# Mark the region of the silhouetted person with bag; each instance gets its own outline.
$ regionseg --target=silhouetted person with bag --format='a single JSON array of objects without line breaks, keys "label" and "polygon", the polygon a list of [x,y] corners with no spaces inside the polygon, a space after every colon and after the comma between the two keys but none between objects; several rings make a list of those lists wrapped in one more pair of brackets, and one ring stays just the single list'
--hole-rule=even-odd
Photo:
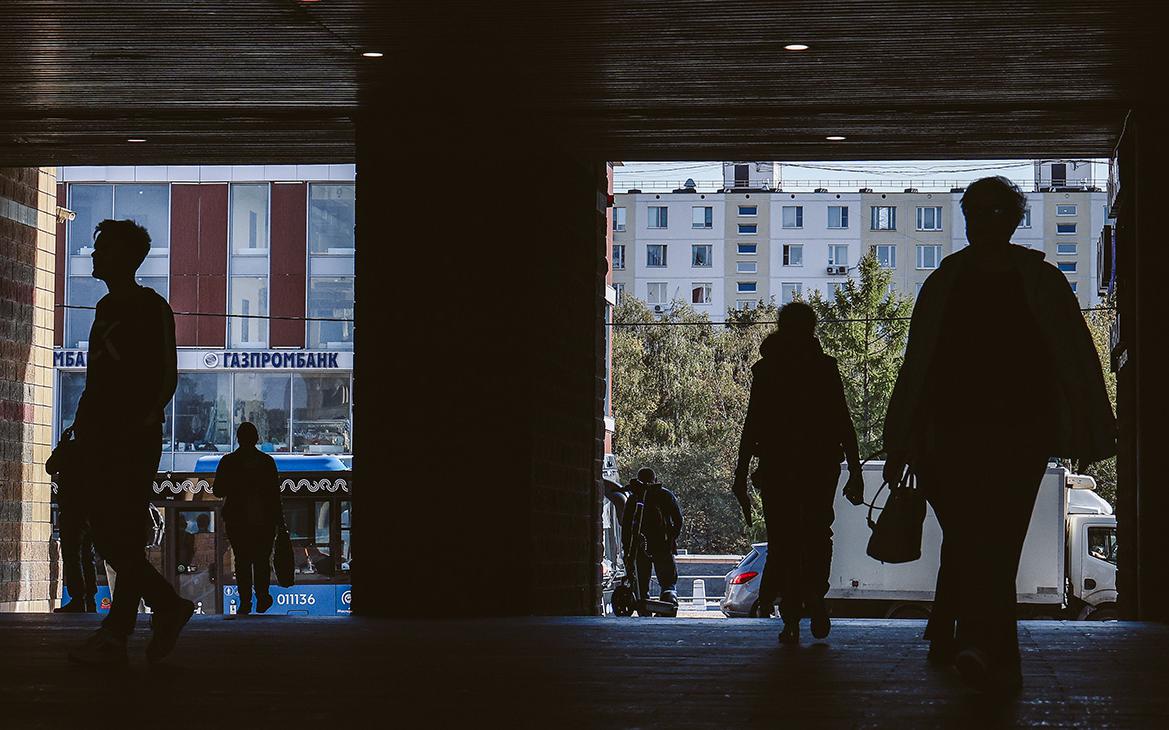
[{"label": "silhouetted person with bag", "polygon": [[759,346],[762,359],[754,365],[750,400],[743,428],[733,489],[750,523],[747,482],[752,456],[759,457],[759,466],[750,479],[761,495],[768,540],[768,552],[759,593],[759,608],[768,615],[778,594],[783,626],[778,640],[784,644],[798,643],[800,618],[810,616],[813,637],[825,638],[831,630],[825,597],[828,590],[832,547],[833,506],[842,460],[846,458],[850,474],[844,493],[854,505],[863,500],[863,480],[857,440],[836,361],[824,353],[815,335],[816,315],[809,305],[793,301],[779,310],[777,329]]},{"label": "silhouetted person with bag", "polygon": [[238,449],[222,457],[216,472],[214,493],[225,501],[222,510],[228,536],[235,559],[235,570],[240,602],[238,614],[248,615],[251,611],[254,589],[257,612],[264,613],[272,606],[273,599],[270,593],[271,556],[277,528],[283,521],[278,470],[274,458],[255,447],[259,441],[258,429],[251,422],[242,422],[237,429]]},{"label": "silhouetted person with bag", "polygon": [[173,395],[178,377],[173,312],[158,293],[135,283],[135,272],[150,251],[150,237],[145,229],[129,220],[104,220],[96,227],[93,259],[93,276],[105,282],[110,292],[98,302],[90,334],[86,383],[73,426],[81,453],[87,487],[82,493],[95,547],[117,573],[117,584],[110,611],[99,630],[83,644],[68,653],[72,660],[89,664],[113,664],[126,662],[126,641],[135,628],[140,598],[150,605],[152,634],[145,657],[153,663],[168,655],[195,608],[190,601],[182,599],[146,559],[143,536],[143,520],[160,460],[164,410]]},{"label": "silhouetted person with bag", "polygon": [[[967,683],[981,689],[1014,692],[1022,686],[1016,623],[1016,575],[1039,485],[1050,456],[1072,456],[1083,465],[1114,455],[1116,428],[1098,356],[1077,300],[1063,273],[1044,260],[1043,252],[1009,243],[1025,211],[1026,199],[1018,187],[1003,177],[984,178],[970,185],[961,200],[970,246],[948,256],[922,286],[914,309],[904,362],[886,414],[884,438],[887,454],[885,478],[893,481],[910,463],[944,533],[935,601],[926,632],[930,662],[955,665]],[[986,530],[985,514],[970,505],[991,505],[997,514],[993,530]]]},{"label": "silhouetted person with bag", "polygon": [[69,602],[55,609],[53,613],[96,612],[96,572],[94,548],[88,525],[85,503],[80,492],[84,481],[76,465],[77,445],[71,429],[66,429],[46,464],[46,470],[56,481],[57,522],[64,582],[70,598]]},{"label": "silhouetted person with bag", "polygon": [[[639,598],[643,601],[648,597],[652,569],[656,571],[661,590],[660,599],[677,605],[678,601],[676,589],[678,578],[676,561],[677,541],[683,526],[683,517],[676,496],[656,480],[655,472],[649,468],[641,468],[636,479],[627,486],[630,496],[626,501],[622,517],[622,535],[627,574],[637,571]],[[641,526],[642,544],[634,551],[634,522],[638,502],[644,505]]]}]

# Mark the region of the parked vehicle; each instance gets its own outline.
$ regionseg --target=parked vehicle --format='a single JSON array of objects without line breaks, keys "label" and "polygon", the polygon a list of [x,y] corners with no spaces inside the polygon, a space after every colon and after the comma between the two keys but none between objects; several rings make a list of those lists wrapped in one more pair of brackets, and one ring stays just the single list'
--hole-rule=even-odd
[{"label": "parked vehicle", "polygon": [[[1095,483],[1091,477],[1071,474],[1066,468],[1050,466],[1042,480],[1024,546],[1017,581],[1021,617],[1100,620],[1116,618],[1116,520],[1110,505],[1093,491]],[[837,490],[829,598],[829,608],[835,616],[902,618],[923,618],[928,616],[934,594],[942,532],[930,508],[923,529],[922,558],[907,564],[882,564],[865,554],[870,531],[866,522],[867,508],[850,505]],[[771,615],[775,608],[758,605],[758,590],[768,549],[767,543],[758,543],[726,577],[726,592],[720,606],[728,617]],[[883,462],[870,462],[864,465],[865,497],[871,500],[882,483]],[[970,509],[985,512],[986,540],[995,539],[996,505],[980,502],[978,493],[970,494]],[[840,489],[847,475],[842,473]]]}]

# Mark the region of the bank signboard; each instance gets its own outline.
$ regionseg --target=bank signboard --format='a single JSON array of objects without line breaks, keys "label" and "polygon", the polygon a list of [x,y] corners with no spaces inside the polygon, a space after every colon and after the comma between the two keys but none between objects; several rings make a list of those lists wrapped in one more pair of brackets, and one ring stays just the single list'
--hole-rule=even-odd
[{"label": "bank signboard", "polygon": [[[296,350],[227,350],[179,349],[178,354],[178,369],[184,371],[211,370],[229,370],[340,371],[351,370],[353,366],[353,351],[337,351],[331,352]],[[58,349],[54,351],[53,364],[56,369],[86,369],[88,351],[81,349]]]}]

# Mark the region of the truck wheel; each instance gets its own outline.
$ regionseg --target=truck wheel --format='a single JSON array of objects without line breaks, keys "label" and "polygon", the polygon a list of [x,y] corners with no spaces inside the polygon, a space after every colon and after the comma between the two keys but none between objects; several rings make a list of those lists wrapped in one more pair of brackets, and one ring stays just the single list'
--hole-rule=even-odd
[{"label": "truck wheel", "polygon": [[624,586],[619,586],[614,591],[612,597],[612,608],[615,615],[623,617],[631,616],[633,612],[633,606],[632,593],[630,589]]},{"label": "truck wheel", "polygon": [[890,609],[885,618],[894,619],[928,619],[930,615],[930,611],[928,607],[920,604],[899,604]]}]

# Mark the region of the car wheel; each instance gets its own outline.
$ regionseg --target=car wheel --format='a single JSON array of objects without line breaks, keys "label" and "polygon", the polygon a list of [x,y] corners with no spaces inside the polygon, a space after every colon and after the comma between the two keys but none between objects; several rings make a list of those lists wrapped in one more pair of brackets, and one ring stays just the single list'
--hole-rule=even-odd
[{"label": "car wheel", "polygon": [[773,608],[770,610],[765,610],[758,599],[752,606],[750,610],[749,616],[753,618],[771,618],[773,615]]}]

